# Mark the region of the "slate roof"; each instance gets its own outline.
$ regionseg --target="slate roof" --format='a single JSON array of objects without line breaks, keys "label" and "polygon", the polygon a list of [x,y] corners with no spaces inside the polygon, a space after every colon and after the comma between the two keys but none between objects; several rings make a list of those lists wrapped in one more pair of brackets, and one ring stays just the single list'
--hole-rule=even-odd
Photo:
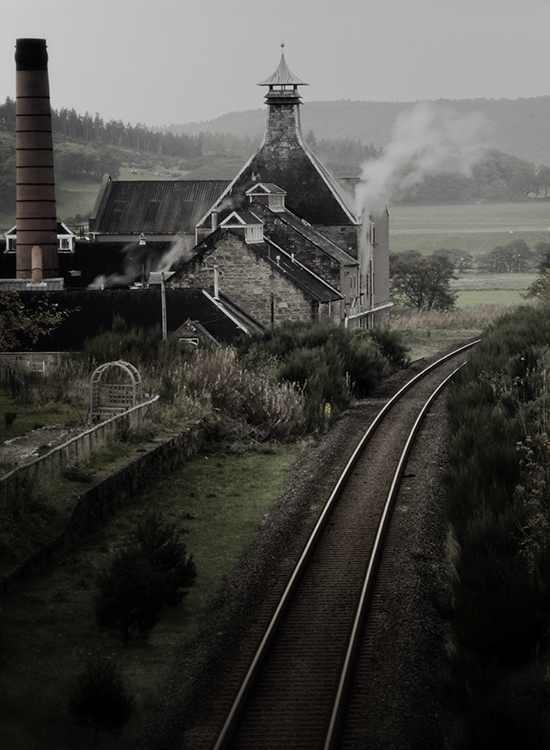
[{"label": "slate roof", "polygon": [[257,254],[262,257],[279,273],[287,278],[311,298],[321,303],[333,302],[344,298],[340,292],[311,271],[305,266],[296,260],[292,256],[267,238],[264,243],[256,243],[249,245]]},{"label": "slate roof", "polygon": [[109,179],[104,186],[90,219],[90,232],[104,234],[131,234],[162,235],[193,234],[198,221],[209,209],[228,185],[230,181],[224,180],[122,181],[114,181]]},{"label": "slate roof", "polygon": [[[287,193],[286,203],[293,212],[313,225],[322,226],[355,225],[359,224],[354,200],[328,171],[300,136],[299,147],[290,150],[289,159],[284,161],[278,158],[274,148],[263,145],[259,150],[245,165],[216,202],[215,206],[223,219],[223,212],[246,207],[246,191],[258,182],[276,184]],[[203,225],[207,217],[207,212],[201,219],[199,225]]]},{"label": "slate roof", "polygon": [[250,211],[262,219],[267,227],[263,230],[277,243],[277,219],[285,223],[309,242],[343,266],[357,266],[357,260],[340,248],[319,232],[307,222],[301,219],[285,208],[275,212],[267,206],[255,200],[250,206]]}]

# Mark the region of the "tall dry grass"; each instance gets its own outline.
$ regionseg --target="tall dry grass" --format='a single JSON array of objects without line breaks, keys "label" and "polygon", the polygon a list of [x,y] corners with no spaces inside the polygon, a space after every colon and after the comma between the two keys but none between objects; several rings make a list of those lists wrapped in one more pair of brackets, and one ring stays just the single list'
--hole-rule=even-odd
[{"label": "tall dry grass", "polygon": [[243,422],[251,428],[257,440],[282,440],[298,432],[303,424],[304,408],[304,396],[294,385],[277,382],[275,366],[267,364],[257,369],[248,369],[239,363],[234,348],[223,348],[212,351],[196,352],[195,356],[184,362],[179,373],[171,375],[177,382],[177,393],[174,402],[182,407],[216,415],[228,425],[230,421]]},{"label": "tall dry grass", "polygon": [[[515,305],[486,305],[468,308],[459,308],[448,310],[434,310],[392,309],[390,316],[390,327],[395,330],[406,331],[416,331],[424,329],[438,330],[464,330],[481,331],[504,315],[511,312],[519,306]],[[531,300],[525,300],[520,306],[531,306],[535,303]]]}]

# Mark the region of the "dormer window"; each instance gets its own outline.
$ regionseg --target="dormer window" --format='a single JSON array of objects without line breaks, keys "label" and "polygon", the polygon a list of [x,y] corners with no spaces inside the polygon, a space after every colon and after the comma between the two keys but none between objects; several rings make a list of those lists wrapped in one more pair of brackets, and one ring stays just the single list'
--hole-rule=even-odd
[{"label": "dormer window", "polygon": [[263,225],[247,225],[245,229],[245,241],[248,243],[262,242],[264,238],[263,237]]},{"label": "dormer window", "polygon": [[[71,253],[75,251],[76,234],[62,222],[57,222],[57,248],[58,252]],[[6,245],[5,252],[15,253],[17,248],[17,228],[15,224],[5,233]]]},{"label": "dormer window", "polygon": [[247,211],[234,211],[220,224],[220,228],[229,229],[244,237],[245,241],[250,244],[258,242],[263,242],[264,238],[263,231],[263,222],[251,212]]},{"label": "dormer window", "polygon": [[250,201],[256,200],[268,206],[274,212],[279,212],[285,210],[285,200],[286,192],[273,183],[259,183],[246,191]]}]

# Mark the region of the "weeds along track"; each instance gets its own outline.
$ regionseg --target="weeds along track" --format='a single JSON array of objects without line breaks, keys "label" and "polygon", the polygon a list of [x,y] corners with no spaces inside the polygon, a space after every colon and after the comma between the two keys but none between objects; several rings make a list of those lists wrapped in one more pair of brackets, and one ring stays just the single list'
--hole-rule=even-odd
[{"label": "weeds along track", "polygon": [[[284,593],[277,593],[270,618],[255,623],[258,648],[252,657],[249,653],[234,669],[235,679],[224,686],[222,697],[209,721],[212,737],[203,737],[205,750],[271,749],[306,750],[355,747],[358,740],[356,724],[364,721],[361,697],[364,686],[368,684],[369,660],[372,656],[369,633],[378,613],[370,609],[376,584],[376,601],[383,597],[384,578],[377,575],[386,537],[391,533],[391,516],[415,433],[430,405],[466,357],[470,344],[431,365],[410,381],[385,406],[363,436],[336,484],[303,551],[298,563],[289,573]],[[392,547],[400,542],[392,538]]]}]

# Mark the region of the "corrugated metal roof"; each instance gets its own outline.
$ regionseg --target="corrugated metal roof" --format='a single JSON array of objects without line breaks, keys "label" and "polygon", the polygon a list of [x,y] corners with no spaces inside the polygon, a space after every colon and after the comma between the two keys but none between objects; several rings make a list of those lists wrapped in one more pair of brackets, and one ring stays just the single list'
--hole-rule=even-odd
[{"label": "corrugated metal roof", "polygon": [[225,180],[178,180],[176,181],[112,181],[108,183],[97,211],[97,215],[92,230],[97,233],[115,235],[140,234],[165,235],[189,234],[194,232],[196,225],[230,183]]}]

